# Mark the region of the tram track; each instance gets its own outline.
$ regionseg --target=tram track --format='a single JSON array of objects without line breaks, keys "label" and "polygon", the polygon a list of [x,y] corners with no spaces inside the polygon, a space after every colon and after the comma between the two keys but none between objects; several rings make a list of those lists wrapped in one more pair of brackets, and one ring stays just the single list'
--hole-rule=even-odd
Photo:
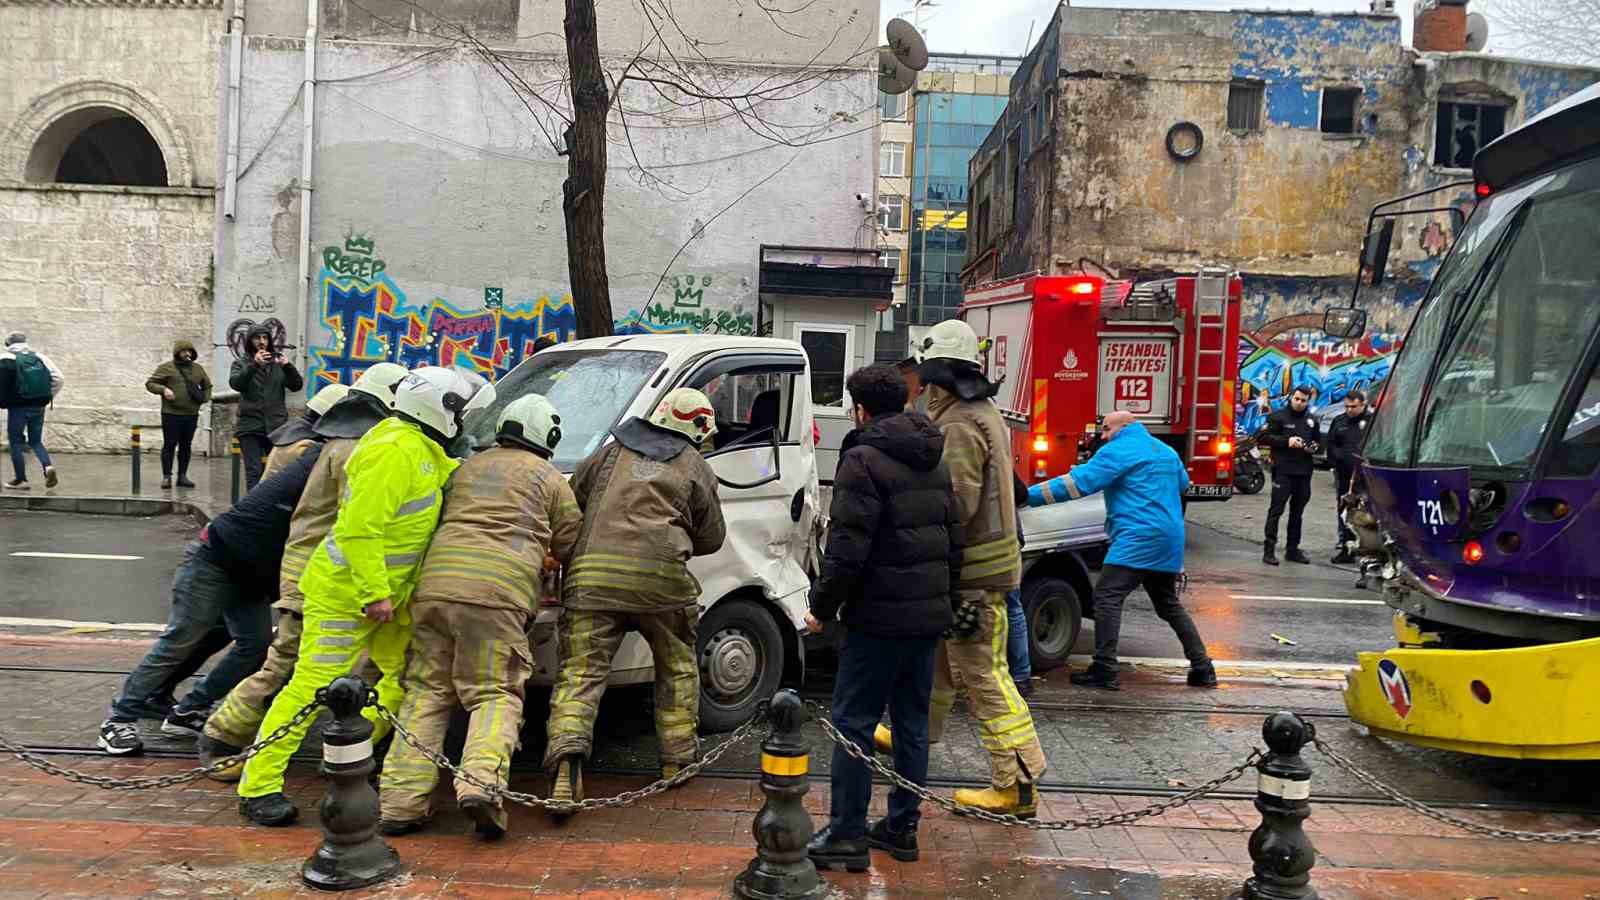
[{"label": "tram track", "polygon": [[[1178,786],[1134,783],[1104,783],[1045,780],[1036,785],[1041,792],[1093,796],[1165,798],[1185,793],[1190,789],[1187,785]],[[1521,813],[1596,816],[1597,810],[1566,805],[1524,801],[1472,801],[1419,798],[1431,806],[1444,809],[1501,813]],[[27,745],[28,751],[42,756],[85,756],[109,759],[166,759],[195,761],[194,750],[147,747],[140,757],[111,757],[95,746],[59,745]],[[1314,803],[1323,804],[1401,808],[1400,804],[1382,797],[1358,794],[1318,793],[1312,797]],[[632,766],[586,766],[586,774],[625,777],[653,778],[659,776],[658,769]],[[930,776],[927,780],[928,787],[944,790],[988,787],[988,780]],[[704,769],[703,776],[750,782],[759,781],[760,774],[749,769],[718,768]],[[1207,799],[1247,801],[1256,799],[1255,790],[1221,789],[1206,795]],[[536,764],[513,763],[511,771],[522,774],[539,773],[543,770]],[[291,760],[302,763],[319,763],[319,756],[299,752]],[[825,784],[829,778],[826,774],[814,773],[809,778],[814,783]],[[880,778],[874,783],[885,784]]]}]

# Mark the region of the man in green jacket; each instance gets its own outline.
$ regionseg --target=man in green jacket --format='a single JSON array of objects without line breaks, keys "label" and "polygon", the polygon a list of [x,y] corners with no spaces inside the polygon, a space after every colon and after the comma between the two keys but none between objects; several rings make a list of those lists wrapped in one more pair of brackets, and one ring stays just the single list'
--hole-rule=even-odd
[{"label": "man in green jacket", "polygon": [[197,352],[192,342],[180,338],[174,344],[172,357],[158,366],[146,382],[147,391],[162,397],[161,414],[163,442],[161,450],[162,476],[161,488],[171,488],[174,454],[178,464],[177,485],[183,489],[196,486],[187,476],[193,438],[197,430],[200,407],[211,400],[213,387],[205,368],[197,362]]}]

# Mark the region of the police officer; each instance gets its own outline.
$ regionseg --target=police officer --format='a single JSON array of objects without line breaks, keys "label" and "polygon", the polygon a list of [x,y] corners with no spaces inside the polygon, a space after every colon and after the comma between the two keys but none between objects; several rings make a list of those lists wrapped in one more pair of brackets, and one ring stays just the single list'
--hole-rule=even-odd
[{"label": "police officer", "polygon": [[[504,790],[522,724],[525,683],[533,668],[525,629],[538,608],[538,594],[547,554],[563,564],[569,560],[584,518],[562,473],[548,461],[561,438],[561,416],[544,396],[529,393],[506,406],[498,419],[496,446],[464,461],[446,489],[443,517],[425,557],[413,602],[414,632],[406,698],[399,713],[404,729],[431,750],[441,753],[452,713],[458,702],[469,715],[461,763],[465,775]],[[382,833],[394,835],[415,831],[426,822],[439,771],[427,756],[405,742],[396,740],[386,758],[381,781]],[[461,777],[455,783],[457,801],[484,838],[504,836],[507,817],[497,796]]]},{"label": "police officer", "polygon": [[1334,467],[1337,488],[1336,503],[1337,532],[1340,538],[1337,551],[1331,562],[1335,564],[1354,563],[1356,558],[1347,546],[1355,537],[1342,518],[1345,497],[1350,492],[1358,460],[1357,455],[1372,417],[1365,393],[1357,388],[1347,393],[1344,399],[1344,412],[1332,421],[1327,438],[1329,447],[1328,456]]},{"label": "police officer", "polygon": [[[450,368],[425,367],[409,373],[396,390],[395,415],[373,427],[360,441],[345,466],[348,483],[332,529],[313,554],[299,585],[306,598],[300,652],[292,678],[273,701],[258,734],[269,734],[284,726],[322,688],[351,670],[361,653],[369,650],[377,660],[403,655],[411,635],[410,601],[424,552],[439,521],[442,487],[458,464],[444,448],[460,432],[461,418],[483,382]],[[270,826],[289,825],[299,812],[283,793],[285,768],[310,728],[310,721],[303,721],[246,763],[239,786],[240,813],[255,823]],[[394,714],[404,694],[400,667],[386,666],[376,687],[379,703]],[[370,706],[362,714],[378,719]]]},{"label": "police officer", "polygon": [[1263,563],[1278,566],[1275,550],[1279,521],[1287,505],[1289,513],[1285,559],[1307,565],[1311,560],[1300,548],[1303,512],[1310,498],[1313,472],[1313,453],[1322,439],[1319,425],[1309,406],[1313,392],[1307,385],[1295,387],[1286,405],[1271,414],[1257,442],[1272,449],[1273,486],[1264,533]]},{"label": "police officer", "polygon": [[562,613],[558,626],[561,670],[550,708],[545,768],[552,776],[551,800],[574,802],[582,800],[581,766],[591,752],[594,721],[615,654],[628,631],[639,631],[651,648],[655,667],[655,720],[665,778],[696,759],[700,675],[696,658],[699,586],[686,567],[690,558],[715,553],[724,544],[725,528],[714,472],[698,451],[716,430],[714,410],[704,393],[687,387],[669,391],[648,418],[632,418],[611,431],[614,440],[579,464],[570,483],[585,518],[571,562],[564,574]]}]

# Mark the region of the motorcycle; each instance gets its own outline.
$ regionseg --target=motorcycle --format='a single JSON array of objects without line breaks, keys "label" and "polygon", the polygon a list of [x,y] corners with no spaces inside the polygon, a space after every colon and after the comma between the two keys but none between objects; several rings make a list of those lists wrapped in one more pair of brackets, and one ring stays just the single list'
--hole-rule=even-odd
[{"label": "motorcycle", "polygon": [[1266,479],[1262,456],[1255,438],[1251,436],[1240,439],[1236,442],[1233,453],[1234,461],[1234,490],[1240,494],[1252,495],[1260,492],[1264,487]]}]

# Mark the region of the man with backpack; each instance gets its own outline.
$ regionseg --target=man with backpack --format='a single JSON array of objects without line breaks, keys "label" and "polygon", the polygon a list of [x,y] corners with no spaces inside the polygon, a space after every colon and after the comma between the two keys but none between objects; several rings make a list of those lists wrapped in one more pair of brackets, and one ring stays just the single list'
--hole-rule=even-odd
[{"label": "man with backpack", "polygon": [[27,490],[24,447],[31,448],[43,469],[47,487],[54,488],[58,482],[57,474],[43,443],[44,411],[64,385],[64,379],[56,365],[47,357],[29,348],[24,333],[12,331],[6,339],[4,352],[0,352],[0,406],[7,410],[7,432],[15,478],[5,484],[13,490]]}]

